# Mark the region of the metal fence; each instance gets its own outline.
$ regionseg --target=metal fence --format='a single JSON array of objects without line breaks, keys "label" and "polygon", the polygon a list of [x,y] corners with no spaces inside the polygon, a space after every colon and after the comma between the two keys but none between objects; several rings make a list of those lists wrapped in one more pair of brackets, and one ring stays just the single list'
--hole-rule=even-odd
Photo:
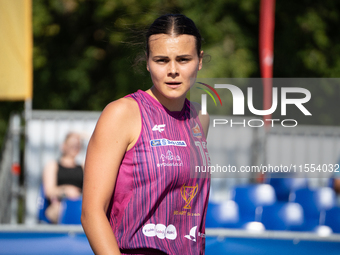
[{"label": "metal fence", "polygon": [[7,223],[17,223],[17,215],[19,188],[19,178],[17,170],[19,165],[20,127],[20,116],[17,114],[15,114],[10,117],[9,124],[2,147],[0,163],[0,224]]},{"label": "metal fence", "polygon": [[[326,126],[310,126],[303,125],[293,128],[288,128],[279,127],[274,129],[270,129],[267,136],[266,153],[266,158],[267,164],[276,165],[292,165],[296,170],[296,177],[306,177],[309,181],[309,186],[313,187],[326,186],[328,183],[328,179],[333,177],[335,173],[330,169],[329,165],[333,165],[339,163],[340,155],[340,127]],[[317,170],[308,169],[313,164]],[[323,165],[327,168],[322,169]]]}]

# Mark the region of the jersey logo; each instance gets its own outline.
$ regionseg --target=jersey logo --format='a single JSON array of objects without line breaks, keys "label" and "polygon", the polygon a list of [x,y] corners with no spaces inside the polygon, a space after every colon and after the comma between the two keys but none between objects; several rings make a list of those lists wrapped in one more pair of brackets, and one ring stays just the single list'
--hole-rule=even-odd
[{"label": "jersey logo", "polygon": [[161,163],[157,163],[157,167],[166,166],[177,166],[181,167],[183,166],[183,162],[181,160],[180,156],[178,155],[175,156],[169,149],[166,154],[166,156],[163,154],[161,154],[160,159]]},{"label": "jersey logo", "polygon": [[184,237],[192,241],[196,242],[196,232],[197,226],[196,226],[192,228],[191,229],[189,235],[185,235]]},{"label": "jersey logo", "polygon": [[166,139],[153,139],[155,140],[150,140],[150,143],[151,147],[164,146],[181,146],[186,147],[187,145],[185,141],[174,141]]},{"label": "jersey logo", "polygon": [[161,133],[163,131],[164,131],[165,124],[161,124],[159,125],[155,125],[152,129],[152,131],[159,131]]},{"label": "jersey logo", "polygon": [[199,126],[197,122],[195,126],[195,127],[192,128],[192,132],[194,137],[198,138],[202,138],[202,134]]},{"label": "jersey logo", "polygon": [[166,238],[171,240],[175,240],[177,236],[177,231],[175,226],[171,224],[166,227],[164,224],[147,224],[143,227],[142,232],[143,234],[148,237],[153,237],[157,236],[159,239],[163,239]]},{"label": "jersey logo", "polygon": [[198,184],[197,184],[194,186],[185,186],[185,184],[184,183],[180,190],[181,191],[181,195],[184,200],[185,200],[186,204],[183,208],[184,209],[191,209],[191,207],[190,203],[197,193],[198,189]]}]

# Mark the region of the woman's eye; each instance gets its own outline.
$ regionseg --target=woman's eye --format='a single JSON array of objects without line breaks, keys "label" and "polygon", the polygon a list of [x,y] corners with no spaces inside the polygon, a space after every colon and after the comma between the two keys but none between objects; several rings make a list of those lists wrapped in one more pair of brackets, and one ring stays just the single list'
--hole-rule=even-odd
[{"label": "woman's eye", "polygon": [[190,60],[187,58],[182,58],[181,57],[180,62],[186,62]]},{"label": "woman's eye", "polygon": [[155,61],[158,63],[166,63],[167,62],[166,59],[159,59]]}]

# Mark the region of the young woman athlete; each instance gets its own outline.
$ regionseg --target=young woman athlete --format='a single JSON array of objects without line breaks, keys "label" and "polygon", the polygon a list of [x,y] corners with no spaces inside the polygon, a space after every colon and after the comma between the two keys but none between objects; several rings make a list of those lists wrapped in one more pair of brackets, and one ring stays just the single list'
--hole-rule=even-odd
[{"label": "young woman athlete", "polygon": [[210,178],[191,178],[190,171],[195,165],[205,165],[209,160],[206,143],[209,121],[208,115],[201,115],[198,107],[188,101],[185,96],[195,81],[197,73],[202,67],[201,35],[192,20],[183,15],[170,14],[159,17],[149,28],[146,35],[146,51],[147,69],[150,73],[153,85],[149,90],[136,92],[111,103],[103,110],[89,144],[85,164],[83,195],[82,224],[91,246],[95,254],[204,254],[205,244],[205,218],[208,202]]}]

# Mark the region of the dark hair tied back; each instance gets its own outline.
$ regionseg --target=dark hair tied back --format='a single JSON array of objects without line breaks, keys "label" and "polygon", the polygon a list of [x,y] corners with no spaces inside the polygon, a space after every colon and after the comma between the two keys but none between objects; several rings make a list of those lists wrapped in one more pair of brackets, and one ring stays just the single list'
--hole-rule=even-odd
[{"label": "dark hair tied back", "polygon": [[146,50],[147,58],[149,55],[149,39],[151,35],[160,34],[165,34],[170,35],[177,36],[185,34],[194,36],[196,41],[196,48],[198,56],[200,56],[202,39],[200,33],[195,24],[192,20],[184,15],[180,14],[168,14],[161,16],[154,21],[147,31],[146,36]]}]

